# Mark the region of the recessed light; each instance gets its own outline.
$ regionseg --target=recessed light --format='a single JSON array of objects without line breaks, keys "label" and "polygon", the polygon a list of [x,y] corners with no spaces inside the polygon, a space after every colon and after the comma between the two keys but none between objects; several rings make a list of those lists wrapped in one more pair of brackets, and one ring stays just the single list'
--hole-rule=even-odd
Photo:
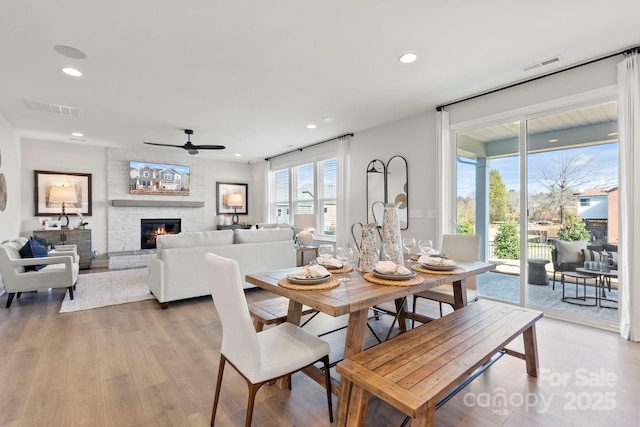
[{"label": "recessed light", "polygon": [[313,124],[308,124],[306,127],[309,129],[313,129],[317,128],[317,125]]},{"label": "recessed light", "polygon": [[554,143],[560,141],[557,139],[549,139],[548,142],[550,143]]},{"label": "recessed light", "polygon": [[75,137],[82,137],[84,136],[83,133],[77,132],[73,132],[71,135]]},{"label": "recessed light", "polygon": [[406,53],[400,56],[398,59],[401,63],[406,63],[404,64],[411,63],[417,60],[417,55],[413,53],[409,52],[410,53]]},{"label": "recessed light", "polygon": [[236,157],[240,157],[243,155],[239,153],[235,153],[234,156]]},{"label": "recessed light", "polygon": [[82,76],[82,73],[78,70],[74,68],[68,67],[64,68],[63,67],[62,71],[69,76],[78,77]]},{"label": "recessed light", "polygon": [[323,121],[327,123],[335,122],[337,120],[333,117],[326,117],[322,119],[324,120]]},{"label": "recessed light", "polygon": [[612,132],[607,134],[609,136],[617,136],[618,134],[618,132]]}]

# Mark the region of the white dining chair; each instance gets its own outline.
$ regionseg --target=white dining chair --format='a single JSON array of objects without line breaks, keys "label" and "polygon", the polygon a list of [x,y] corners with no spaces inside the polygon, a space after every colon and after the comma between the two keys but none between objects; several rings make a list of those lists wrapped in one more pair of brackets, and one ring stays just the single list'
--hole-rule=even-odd
[{"label": "white dining chair", "polygon": [[220,360],[211,420],[213,427],[218,404],[224,369],[227,361],[238,371],[248,384],[249,392],[245,426],[250,427],[256,394],[261,386],[276,379],[293,373],[321,361],[324,365],[326,391],[330,421],[333,422],[329,362],[330,347],[328,343],[297,326],[287,322],[259,332],[255,331],[249,312],[240,277],[238,261],[206,253],[213,300],[222,324],[223,331]]},{"label": "white dining chair", "polygon": [[[444,234],[440,251],[454,261],[478,261],[480,254],[480,236],[476,235],[460,235]],[[433,300],[439,303],[440,316],[443,316],[442,305],[444,303],[454,306],[453,284],[447,284],[430,289],[413,295],[413,304],[412,309],[415,314],[418,297]],[[465,279],[465,285],[468,303],[478,299],[477,284],[477,276],[473,276]]]}]

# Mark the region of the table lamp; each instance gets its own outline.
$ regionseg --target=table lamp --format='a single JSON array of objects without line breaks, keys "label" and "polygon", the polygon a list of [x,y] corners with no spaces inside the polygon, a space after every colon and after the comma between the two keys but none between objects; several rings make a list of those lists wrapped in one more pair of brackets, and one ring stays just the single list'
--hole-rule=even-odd
[{"label": "table lamp", "polygon": [[227,199],[227,206],[234,209],[234,213],[232,217],[232,222],[235,226],[239,222],[239,218],[237,213],[237,209],[244,207],[244,202],[242,194],[238,193],[234,193],[229,195]]},{"label": "table lamp", "polygon": [[309,246],[313,241],[313,236],[309,229],[310,227],[315,229],[316,225],[316,214],[296,214],[294,217],[294,228],[303,230],[298,233],[298,240],[302,246]]},{"label": "table lamp", "polygon": [[66,219],[66,223],[61,225],[63,229],[68,228],[69,223],[69,219],[65,211],[65,203],[73,203],[77,202],[77,197],[76,192],[74,187],[68,186],[54,186],[50,188],[49,199],[50,202],[62,203],[62,211],[57,220]]}]

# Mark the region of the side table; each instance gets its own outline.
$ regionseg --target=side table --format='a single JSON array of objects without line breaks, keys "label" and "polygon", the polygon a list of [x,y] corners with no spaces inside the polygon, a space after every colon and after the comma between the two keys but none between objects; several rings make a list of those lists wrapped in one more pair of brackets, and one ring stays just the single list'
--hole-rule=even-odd
[{"label": "side table", "polygon": [[307,252],[313,252],[315,255],[315,257],[318,257],[318,246],[296,246],[297,266],[303,266],[304,264],[304,253]]},{"label": "side table", "polygon": [[[562,296],[562,301],[572,304],[583,306],[598,306],[598,282],[599,284],[598,276],[595,271],[591,272],[569,271],[565,271],[561,273]],[[565,277],[570,277],[575,279],[576,291],[576,297],[565,297]],[[595,296],[587,296],[586,291],[586,279],[595,279]],[[583,297],[578,297],[579,281],[582,278],[583,290]],[[587,299],[594,299],[594,303],[590,304],[586,303]]]},{"label": "side table", "polygon": [[538,285],[548,285],[549,282],[547,272],[545,267],[550,261],[546,259],[538,258],[528,258],[528,283]]},{"label": "side table", "polygon": [[577,268],[575,272],[592,275],[591,276],[596,278],[596,304],[603,308],[616,309],[619,307],[615,306],[603,305],[602,302],[606,301],[618,304],[618,300],[607,298],[605,288],[608,284],[609,290],[611,289],[611,278],[618,278],[618,270],[611,270],[607,272],[582,268]]}]

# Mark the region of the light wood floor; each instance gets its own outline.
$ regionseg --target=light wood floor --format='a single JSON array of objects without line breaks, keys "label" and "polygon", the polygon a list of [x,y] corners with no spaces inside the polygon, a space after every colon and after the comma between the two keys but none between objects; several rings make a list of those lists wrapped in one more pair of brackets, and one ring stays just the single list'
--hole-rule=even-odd
[{"label": "light wood floor", "polygon": [[[58,314],[63,295],[62,289],[45,293],[27,293],[5,310],[6,294],[0,298],[0,426],[206,426],[209,422],[222,330],[211,298],[200,298],[170,304],[165,311],[153,300],[66,314]],[[616,334],[550,319],[542,319],[538,324],[538,342],[542,375],[537,380],[526,375],[523,361],[505,356],[435,413],[437,426],[640,426],[640,345],[625,341]],[[329,426],[323,389],[301,373],[293,376],[293,391],[281,390],[274,386],[264,386],[258,394],[254,417],[254,426]],[[217,423],[220,427],[244,425],[247,392],[244,380],[229,366],[225,373]],[[368,426],[399,426],[404,416],[375,398],[370,405]],[[324,317],[315,319],[305,327],[318,333],[346,320]],[[334,360],[341,351],[343,331],[328,335]],[[268,297],[262,290],[253,290],[246,293],[251,301]],[[390,323],[388,316],[382,320],[369,322],[380,332]],[[562,385],[561,376],[566,377],[566,385]]]}]

